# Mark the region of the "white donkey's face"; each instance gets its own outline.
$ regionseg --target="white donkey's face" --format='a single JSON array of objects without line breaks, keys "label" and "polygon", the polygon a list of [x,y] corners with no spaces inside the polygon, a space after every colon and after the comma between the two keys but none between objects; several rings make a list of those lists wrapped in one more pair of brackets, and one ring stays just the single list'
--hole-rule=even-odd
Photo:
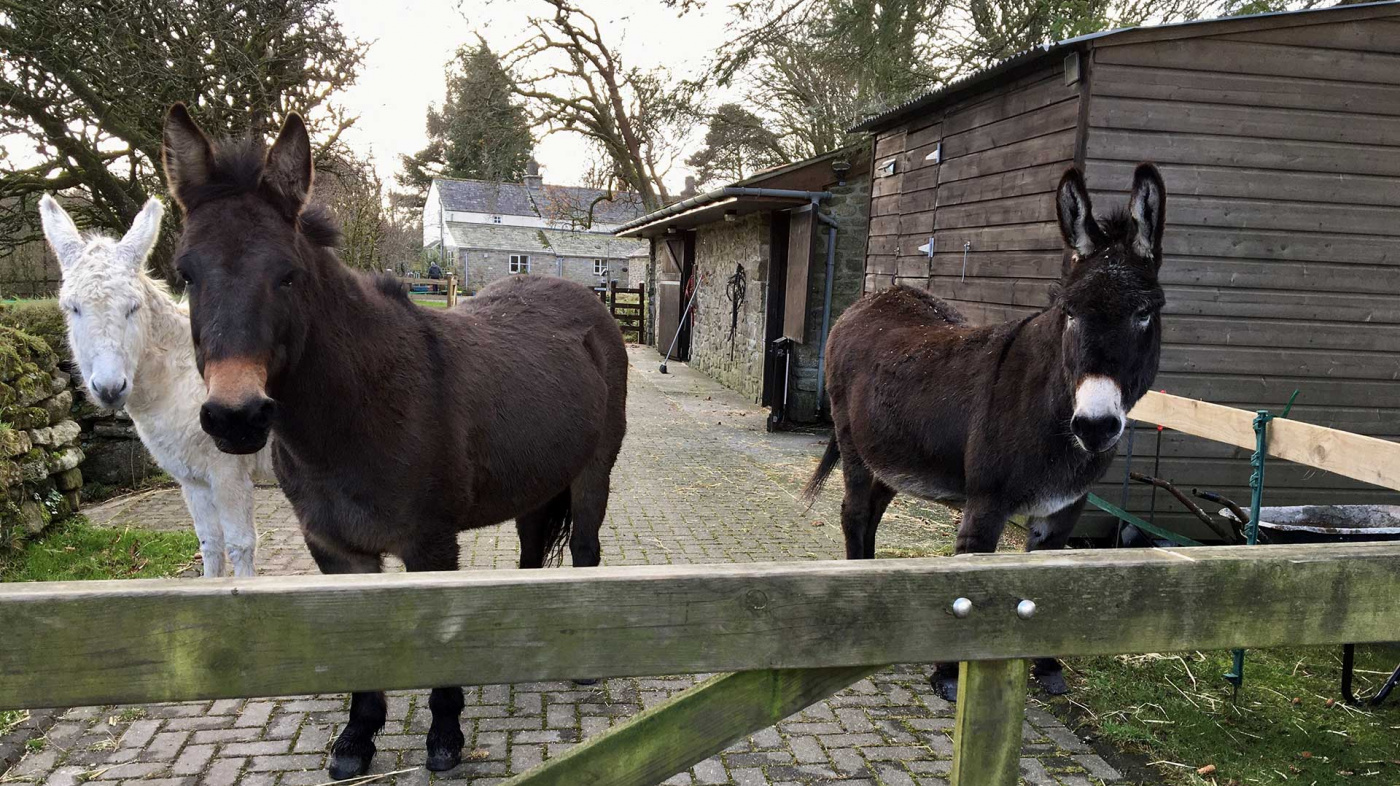
[{"label": "white donkey's face", "polygon": [[39,201],[44,232],[60,263],[63,279],[58,300],[67,320],[69,342],[89,393],[104,407],[118,408],[126,404],[146,342],[145,288],[142,282],[142,268],[159,234],[163,205],[154,197],[148,201],[125,236],[119,241],[95,235],[82,236],[65,210],[47,194]]}]

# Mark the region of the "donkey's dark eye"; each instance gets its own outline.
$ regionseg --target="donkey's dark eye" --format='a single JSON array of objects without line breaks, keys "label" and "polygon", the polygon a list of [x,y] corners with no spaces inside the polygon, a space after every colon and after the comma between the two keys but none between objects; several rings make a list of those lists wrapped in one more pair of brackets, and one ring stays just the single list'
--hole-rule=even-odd
[{"label": "donkey's dark eye", "polygon": [[290,288],[293,284],[297,276],[296,271],[292,271],[285,274],[280,281],[280,287],[284,288]]},{"label": "donkey's dark eye", "polygon": [[136,314],[140,307],[140,303],[134,304],[129,307],[125,315],[129,318]]},{"label": "donkey's dark eye", "polygon": [[177,272],[183,282],[187,284],[194,284],[194,279],[187,270],[183,268],[178,268]]}]

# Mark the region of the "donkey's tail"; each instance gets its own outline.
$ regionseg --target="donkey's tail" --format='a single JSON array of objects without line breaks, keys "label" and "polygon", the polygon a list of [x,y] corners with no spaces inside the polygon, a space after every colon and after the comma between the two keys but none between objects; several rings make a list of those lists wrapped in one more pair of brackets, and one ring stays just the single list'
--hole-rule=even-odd
[{"label": "donkey's tail", "polygon": [[801,494],[802,499],[810,505],[820,492],[824,484],[840,458],[840,449],[834,434],[830,440],[815,472],[804,488]]},{"label": "donkey's tail", "polygon": [[567,487],[546,505],[544,566],[558,566],[563,564],[563,552],[570,539],[573,520],[571,490]]}]

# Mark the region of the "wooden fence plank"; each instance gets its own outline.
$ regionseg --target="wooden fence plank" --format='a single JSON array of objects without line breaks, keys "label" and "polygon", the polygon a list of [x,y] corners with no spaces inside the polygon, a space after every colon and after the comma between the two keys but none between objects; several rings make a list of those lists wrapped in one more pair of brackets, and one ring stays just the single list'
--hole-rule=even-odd
[{"label": "wooden fence plank", "polygon": [[[1372,437],[1327,428],[1294,420],[1276,419],[1270,422],[1267,449],[1269,455],[1331,472],[1393,490],[1400,490],[1400,444]],[[1129,413],[1129,417],[1209,439],[1251,449],[1257,444],[1252,425],[1256,413],[1153,391],[1149,391]]]},{"label": "wooden fence plank", "polygon": [[1015,786],[1018,782],[1028,674],[1028,661],[1021,659],[961,663],[959,673],[958,701],[955,713],[953,762],[949,786]]},{"label": "wooden fence plank", "polygon": [[507,786],[652,786],[720,751],[736,741],[773,724],[870,675],[880,667],[857,666],[823,669],[769,670],[720,675],[673,698],[507,782]]},{"label": "wooden fence plank", "polygon": [[[1400,627],[1400,542],[1344,545],[1049,552],[901,560],[285,577],[247,579],[26,583],[0,584],[0,708],[77,706],[567,679],[901,663],[1389,641]],[[962,620],[947,612],[955,597],[969,597],[979,610]],[[1033,620],[1019,620],[1013,608],[1020,597],[1040,604]]]}]

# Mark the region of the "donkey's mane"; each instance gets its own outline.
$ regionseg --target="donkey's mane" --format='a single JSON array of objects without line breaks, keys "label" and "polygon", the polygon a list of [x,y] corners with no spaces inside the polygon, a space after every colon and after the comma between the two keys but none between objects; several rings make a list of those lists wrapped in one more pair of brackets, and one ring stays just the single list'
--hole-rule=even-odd
[{"label": "donkey's mane", "polygon": [[[267,149],[261,139],[244,137],[239,139],[225,140],[216,145],[210,172],[204,183],[182,186],[179,195],[188,210],[192,210],[201,204],[220,199],[264,192],[262,177]],[[339,246],[341,235],[338,224],[324,205],[314,204],[306,207],[298,216],[299,229],[309,241],[320,247],[333,248]]]},{"label": "donkey's mane", "polygon": [[414,305],[411,300],[404,285],[395,277],[386,273],[380,273],[372,275],[372,281],[375,289],[390,299],[408,305]]},{"label": "donkey's mane", "polygon": [[1104,234],[1108,239],[1110,244],[1122,242],[1131,244],[1136,233],[1136,225],[1125,206],[1116,206],[1103,217],[1095,217],[1097,223]]}]

